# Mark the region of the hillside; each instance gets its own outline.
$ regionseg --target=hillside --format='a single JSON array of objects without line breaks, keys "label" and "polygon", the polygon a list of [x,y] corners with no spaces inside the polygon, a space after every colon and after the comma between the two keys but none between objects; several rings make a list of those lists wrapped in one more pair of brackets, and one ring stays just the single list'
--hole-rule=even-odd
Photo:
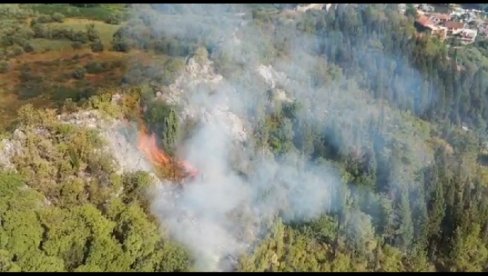
[{"label": "hillside", "polygon": [[488,192],[488,84],[483,77],[488,74],[486,44],[482,41],[453,49],[432,35],[419,34],[414,28],[415,14],[402,11],[397,4],[251,5],[46,4],[14,5],[1,5],[0,118],[0,271],[333,271],[486,271],[488,258],[488,204],[484,197]]}]

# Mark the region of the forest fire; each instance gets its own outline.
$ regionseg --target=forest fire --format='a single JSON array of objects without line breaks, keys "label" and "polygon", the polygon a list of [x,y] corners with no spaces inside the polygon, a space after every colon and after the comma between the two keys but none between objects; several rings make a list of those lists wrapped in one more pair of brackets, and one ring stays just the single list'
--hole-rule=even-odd
[{"label": "forest fire", "polygon": [[198,174],[199,173],[198,170],[189,163],[186,161],[181,161],[177,163],[180,165],[191,178],[195,178]]},{"label": "forest fire", "polygon": [[148,135],[148,131],[144,128],[139,131],[139,142],[138,147],[144,154],[149,161],[156,167],[160,169],[163,169],[168,172],[168,176],[172,177],[175,179],[179,180],[188,178],[192,179],[196,177],[199,171],[186,161],[178,161],[174,160],[167,154],[163,150],[158,147],[156,140],[156,135],[153,133]]},{"label": "forest fire", "polygon": [[170,163],[170,157],[162,150],[158,148],[156,141],[156,137],[154,133],[150,135],[147,134],[146,131],[142,130],[139,136],[139,148],[154,165],[159,166],[168,166]]}]

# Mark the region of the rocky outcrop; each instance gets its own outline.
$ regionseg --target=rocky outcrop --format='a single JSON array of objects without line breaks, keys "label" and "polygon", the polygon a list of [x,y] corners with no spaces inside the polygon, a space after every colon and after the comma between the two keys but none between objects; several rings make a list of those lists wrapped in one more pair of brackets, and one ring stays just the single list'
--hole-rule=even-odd
[{"label": "rocky outcrop", "polygon": [[136,125],[133,123],[121,120],[106,118],[99,112],[95,110],[90,110],[73,113],[59,115],[58,119],[64,122],[92,129],[97,129],[100,133],[101,137],[107,142],[107,146],[106,151],[112,154],[119,168],[119,173],[127,172],[140,171],[152,172],[153,168],[142,153],[137,148],[138,131]]},{"label": "rocky outcrop", "polygon": [[[246,122],[239,117],[236,113],[230,111],[229,102],[229,96],[226,92],[228,88],[223,81],[222,75],[216,74],[213,66],[213,62],[205,58],[202,63],[197,62],[195,58],[190,58],[183,73],[163,92],[157,92],[158,98],[169,104],[184,107],[178,115],[180,120],[184,121],[188,119],[206,122],[224,122],[223,125],[233,137],[234,141],[244,142],[247,139]],[[208,96],[218,100],[215,101],[208,101]]]},{"label": "rocky outcrop", "polygon": [[[137,149],[138,137],[138,131],[136,125],[125,121],[106,117],[96,110],[87,110],[73,113],[57,115],[57,119],[64,123],[71,124],[91,129],[96,129],[107,144],[103,151],[113,156],[119,173],[139,171],[153,172],[153,168],[142,153]],[[12,162],[12,158],[17,155],[21,155],[23,150],[26,137],[25,133],[20,129],[16,129],[11,138],[6,138],[0,141],[0,168],[15,171],[15,166]],[[48,138],[51,135],[47,129],[38,128],[34,130],[38,135]]]},{"label": "rocky outcrop", "polygon": [[12,162],[13,157],[22,153],[22,143],[26,138],[25,134],[20,129],[16,129],[13,134],[11,139],[5,138],[0,141],[0,168],[16,171],[14,164]]}]

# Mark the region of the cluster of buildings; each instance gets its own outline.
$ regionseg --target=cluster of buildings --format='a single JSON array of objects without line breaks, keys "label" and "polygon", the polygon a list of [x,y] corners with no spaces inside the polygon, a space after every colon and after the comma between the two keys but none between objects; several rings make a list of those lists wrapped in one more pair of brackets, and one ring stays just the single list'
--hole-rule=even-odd
[{"label": "cluster of buildings", "polygon": [[[418,16],[415,22],[416,28],[420,31],[426,32],[438,36],[441,40],[452,39],[466,45],[473,43],[480,38],[488,39],[488,24],[487,15],[484,11],[473,9],[465,9],[457,4],[439,4],[435,7],[429,4],[413,4]],[[299,4],[294,8],[294,12],[305,12],[309,10],[320,10],[329,11],[333,4],[317,3],[313,4]],[[399,11],[405,13],[407,9],[407,4],[398,4]]]},{"label": "cluster of buildings", "polygon": [[297,11],[302,13],[307,11],[308,10],[321,10],[326,9],[324,10],[328,11],[332,4],[322,4],[324,3],[319,4],[315,3],[317,4],[301,4],[297,5],[296,10]]},{"label": "cluster of buildings", "polygon": [[463,44],[469,44],[474,42],[479,34],[484,37],[488,37],[488,25],[485,21],[485,14],[483,11],[473,10],[467,10],[455,5],[449,5],[449,12],[442,13],[436,12],[433,6],[425,4],[418,4],[413,6],[417,9],[418,16],[415,22],[416,27],[421,31],[425,31],[437,36],[443,40],[447,38],[453,38],[459,41]]}]

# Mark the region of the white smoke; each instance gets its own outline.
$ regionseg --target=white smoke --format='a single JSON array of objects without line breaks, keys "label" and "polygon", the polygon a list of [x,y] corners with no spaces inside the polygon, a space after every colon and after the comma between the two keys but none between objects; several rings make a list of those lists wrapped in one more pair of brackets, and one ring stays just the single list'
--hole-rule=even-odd
[{"label": "white smoke", "polygon": [[[223,7],[188,5],[168,6],[164,15],[154,18],[151,26],[163,35],[196,38],[205,34],[211,39],[219,42],[219,50],[230,56],[231,62],[240,64],[243,68],[235,78],[225,79],[214,72],[212,62],[197,63],[191,58],[184,73],[159,96],[164,100],[182,107],[179,117],[182,121],[190,118],[199,120],[199,128],[191,138],[180,145],[184,152],[182,157],[199,170],[198,178],[181,186],[162,181],[152,192],[152,210],[169,231],[173,237],[188,247],[196,260],[196,270],[213,271],[232,270],[236,258],[261,238],[276,217],[281,217],[286,221],[304,221],[314,219],[327,212],[340,208],[339,189],[343,188],[338,172],[329,163],[313,164],[298,153],[291,152],[278,159],[269,152],[255,146],[252,139],[253,129],[266,112],[266,104],[270,105],[267,90],[273,90],[275,94],[273,102],[292,102],[300,98],[305,108],[298,115],[314,123],[321,123],[328,115],[327,109],[336,109],[336,115],[349,124],[342,127],[355,128],[355,122],[378,115],[372,104],[366,103],[353,107],[348,99],[355,96],[356,89],[346,89],[348,95],[336,86],[314,90],[310,84],[310,74],[317,62],[307,51],[313,47],[313,40],[305,34],[290,33],[291,54],[288,58],[276,61],[272,65],[263,61],[267,40],[255,27],[246,25],[249,16],[234,12],[240,7],[228,5]],[[135,10],[136,16],[152,14],[150,10]],[[337,141],[349,146],[362,141]]]}]

